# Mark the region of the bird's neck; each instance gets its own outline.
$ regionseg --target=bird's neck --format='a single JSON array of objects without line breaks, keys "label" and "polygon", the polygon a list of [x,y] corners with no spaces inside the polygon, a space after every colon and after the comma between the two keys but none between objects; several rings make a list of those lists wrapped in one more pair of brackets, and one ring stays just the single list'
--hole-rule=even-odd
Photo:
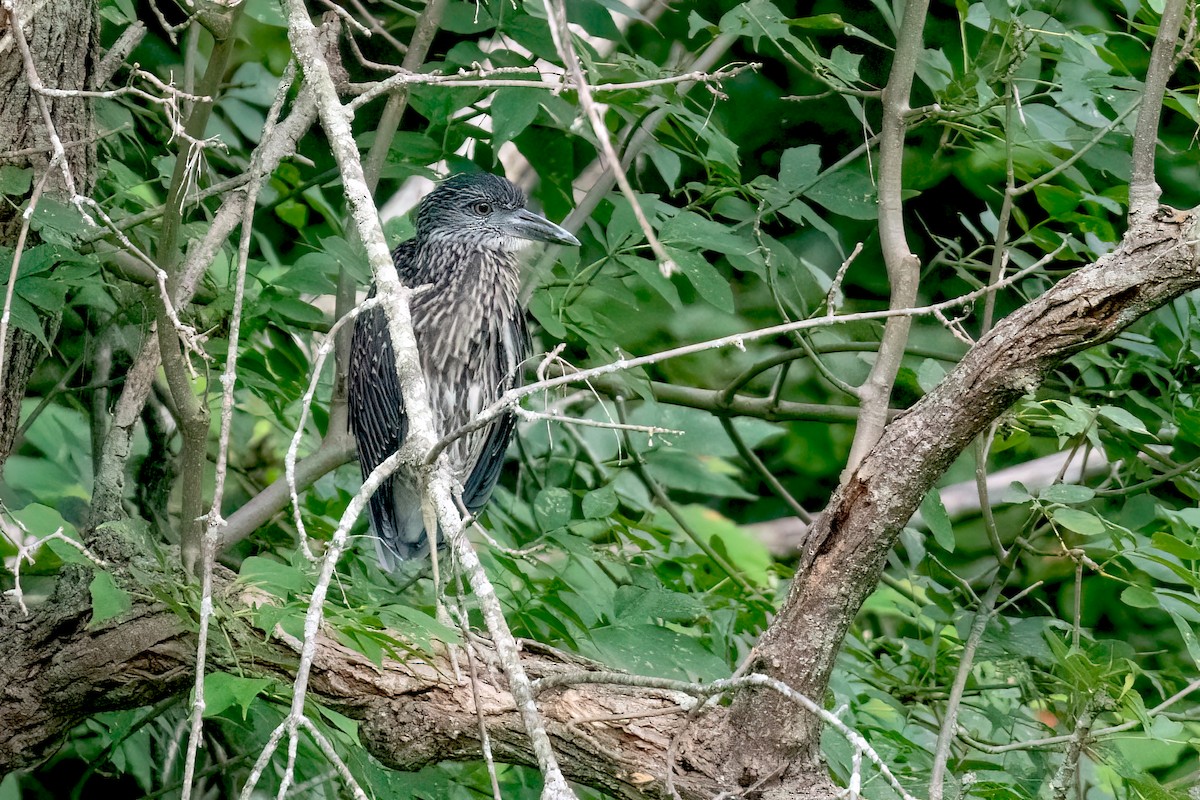
[{"label": "bird's neck", "polygon": [[417,246],[401,279],[411,287],[428,286],[428,290],[418,295],[415,301],[422,306],[426,303],[448,306],[470,305],[480,309],[486,308],[504,318],[516,312],[520,281],[520,265],[517,253],[501,249],[467,245],[438,243],[432,246]]}]

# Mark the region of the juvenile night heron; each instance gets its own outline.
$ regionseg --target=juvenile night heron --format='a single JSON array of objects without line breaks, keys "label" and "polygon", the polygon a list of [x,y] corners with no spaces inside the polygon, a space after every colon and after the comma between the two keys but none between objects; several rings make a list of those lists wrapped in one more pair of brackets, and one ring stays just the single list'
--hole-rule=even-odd
[{"label": "juvenile night heron", "polygon": [[[422,201],[416,218],[416,235],[392,251],[401,282],[410,287],[429,286],[411,300],[412,320],[439,437],[457,430],[521,381],[521,366],[530,351],[524,311],[519,302],[519,252],[531,241],[578,245],[578,240],[564,229],[527,210],[525,194],[506,179],[489,174],[457,174],[442,183]],[[384,310],[374,309],[359,315],[353,333],[348,385],[349,418],[364,479],[405,442],[408,425]],[[423,555],[428,547],[420,491],[416,477],[398,471],[383,483],[370,500],[370,520],[381,564],[391,570],[404,560]],[[474,514],[485,505],[495,485],[514,429],[514,417],[507,413],[486,426],[458,438],[446,451],[466,508]]]}]

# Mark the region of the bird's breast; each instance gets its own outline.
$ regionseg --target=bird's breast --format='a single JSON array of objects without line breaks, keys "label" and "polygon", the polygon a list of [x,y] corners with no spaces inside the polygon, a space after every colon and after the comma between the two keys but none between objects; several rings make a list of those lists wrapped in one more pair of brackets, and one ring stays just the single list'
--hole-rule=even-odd
[{"label": "bird's breast", "polygon": [[[472,280],[461,280],[441,285],[435,284],[413,299],[412,317],[438,433],[442,437],[466,425],[519,381],[519,366],[526,356],[524,339],[515,333],[521,328],[517,321],[523,312],[518,303],[518,279],[514,268],[511,278],[501,270],[479,271]],[[446,449],[459,480],[465,480],[479,457],[490,425],[462,436]]]}]

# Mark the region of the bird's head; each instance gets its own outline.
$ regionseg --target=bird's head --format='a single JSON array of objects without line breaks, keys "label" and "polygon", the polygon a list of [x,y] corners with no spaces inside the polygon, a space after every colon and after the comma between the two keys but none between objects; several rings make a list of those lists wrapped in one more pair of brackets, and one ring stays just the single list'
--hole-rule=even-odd
[{"label": "bird's head", "polygon": [[443,182],[422,201],[416,220],[417,240],[486,248],[510,252],[518,251],[532,241],[578,246],[579,242],[570,232],[527,209],[525,194],[507,179],[487,173],[456,174]]}]

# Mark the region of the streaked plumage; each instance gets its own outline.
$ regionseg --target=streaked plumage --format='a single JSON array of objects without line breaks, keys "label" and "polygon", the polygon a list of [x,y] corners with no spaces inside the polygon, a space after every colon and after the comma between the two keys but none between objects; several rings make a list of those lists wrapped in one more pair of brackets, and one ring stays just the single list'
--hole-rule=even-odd
[{"label": "streaked plumage", "polygon": [[[523,309],[519,303],[519,251],[532,240],[578,245],[572,234],[525,209],[525,195],[506,179],[487,174],[457,175],[445,181],[425,198],[418,212],[415,236],[392,252],[401,281],[410,287],[430,286],[412,299],[412,319],[439,437],[460,428],[521,380],[521,365],[530,350]],[[385,317],[381,308],[360,315],[353,333],[348,386],[349,415],[364,478],[402,445],[407,433],[407,421]],[[382,565],[393,570],[400,561],[425,554],[428,546],[418,485],[413,476],[397,472],[377,490],[370,502],[370,519]],[[495,485],[514,426],[513,416],[505,416],[456,440],[446,451],[456,478],[463,486],[463,503],[473,514],[485,505]]]}]

